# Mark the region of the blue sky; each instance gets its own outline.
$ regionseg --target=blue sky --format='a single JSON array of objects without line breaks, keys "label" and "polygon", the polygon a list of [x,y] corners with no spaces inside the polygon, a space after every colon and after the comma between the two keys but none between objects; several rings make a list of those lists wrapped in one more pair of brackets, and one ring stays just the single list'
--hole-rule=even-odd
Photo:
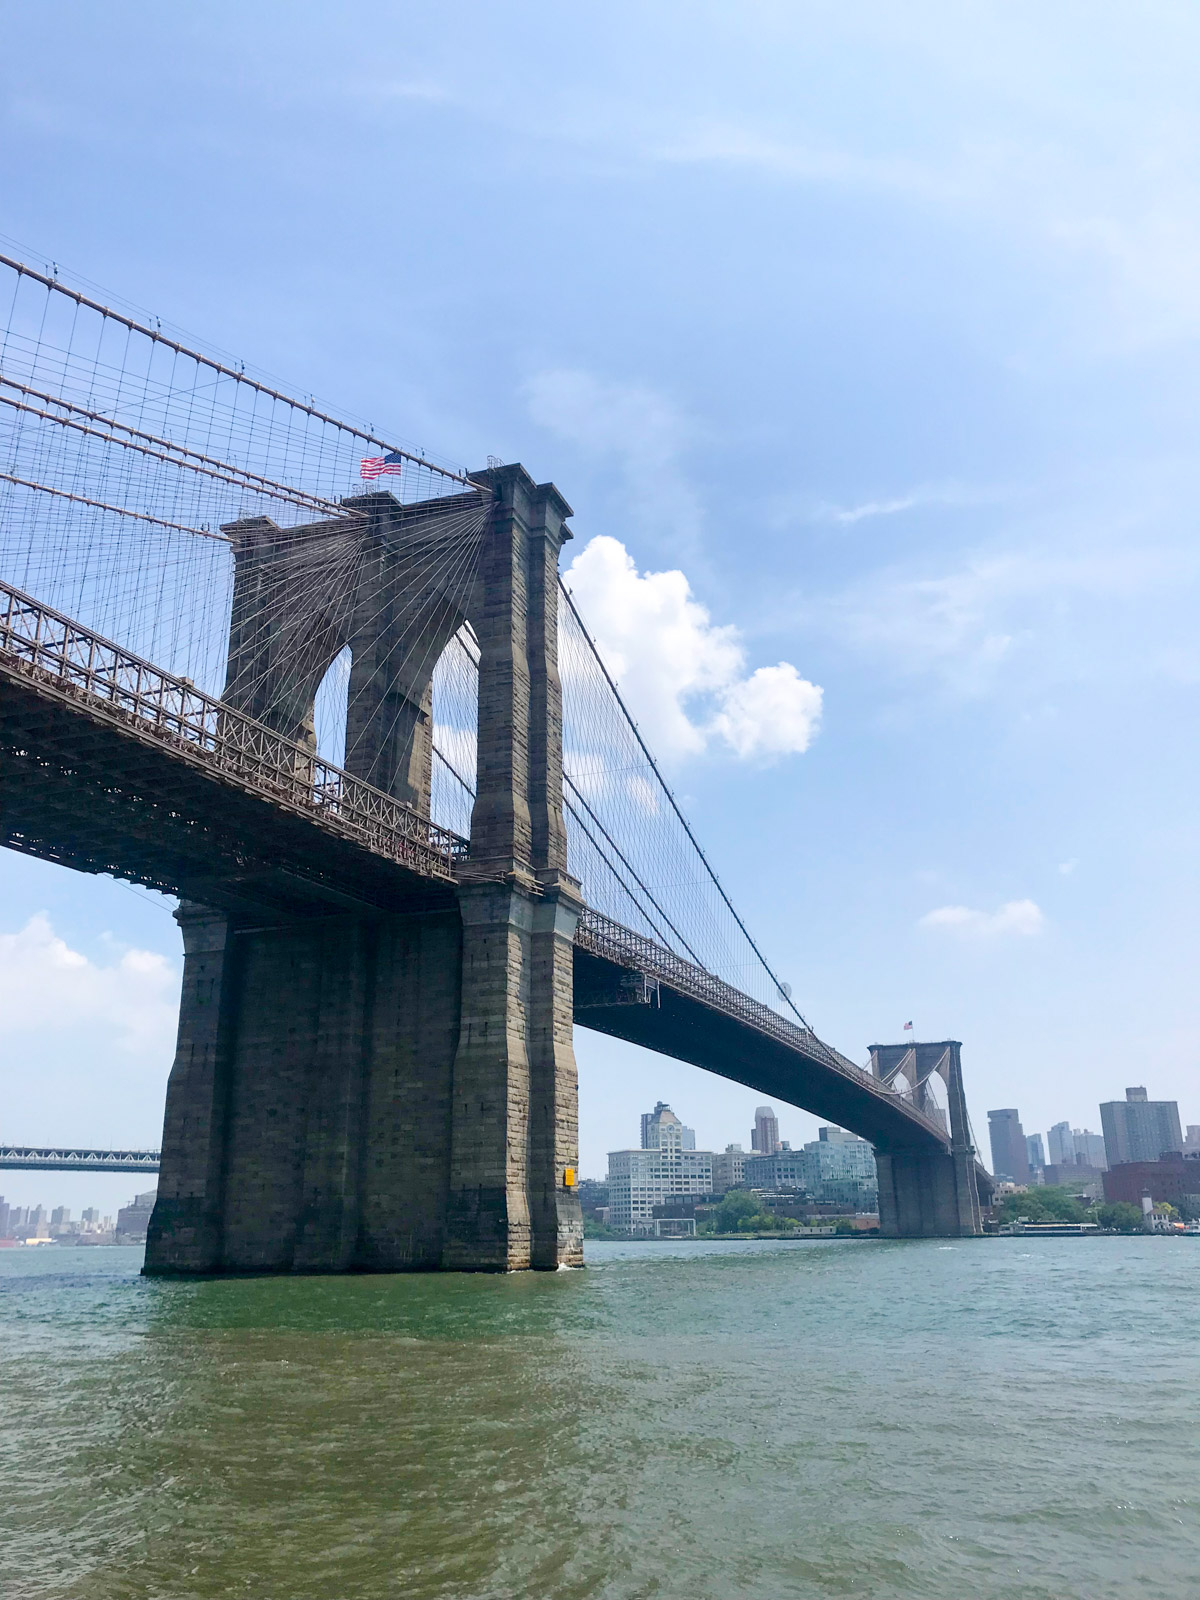
[{"label": "blue sky", "polygon": [[[576,555],[596,535],[621,541],[639,576],[681,570],[695,606],[690,649],[734,628],[746,674],[787,662],[824,696],[804,753],[780,754],[715,736],[712,685],[682,702],[698,738],[672,756],[671,778],[746,918],[818,1030],[858,1060],[911,1017],[922,1037],[960,1037],[976,1131],[990,1106],[1017,1105],[1030,1132],[1062,1119],[1098,1128],[1097,1103],[1140,1081],[1200,1122],[1195,1006],[1197,941],[1197,356],[1200,351],[1200,17],[1189,4],[695,4],[317,4],[87,5],[7,7],[0,77],[0,231],[207,340],[455,461],[521,460],[575,504]],[[7,1014],[0,1127],[7,1137],[153,1141],[158,1133],[179,959],[175,925],[151,897],[7,855],[0,857],[0,992]],[[584,1172],[636,1136],[638,1112],[661,1096],[716,1145],[748,1137],[755,1095],[580,1034]],[[644,721],[663,714],[662,682],[626,682]],[[51,1198],[41,1178],[6,1175],[6,1194]],[[783,1136],[809,1137],[812,1120],[780,1107]]]}]

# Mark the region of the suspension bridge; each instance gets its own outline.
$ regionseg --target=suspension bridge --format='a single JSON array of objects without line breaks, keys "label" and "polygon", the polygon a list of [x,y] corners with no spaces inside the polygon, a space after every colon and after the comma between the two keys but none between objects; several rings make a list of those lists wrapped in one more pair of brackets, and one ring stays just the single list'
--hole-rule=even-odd
[{"label": "suspension bridge", "polygon": [[111,874],[178,897],[185,958],[177,1055],[170,1075],[148,1272],[553,1268],[581,1260],[573,1025],[588,1027],[701,1066],[862,1134],[877,1150],[882,1232],[895,1236],[975,1234],[989,1178],[975,1160],[957,1045],[875,1050],[863,1068],[817,1037],[769,965],[695,838],[558,571],[572,508],[517,464],[460,469],[301,397],[48,270],[0,256],[7,317],[0,358],[0,843],[85,872]]}]

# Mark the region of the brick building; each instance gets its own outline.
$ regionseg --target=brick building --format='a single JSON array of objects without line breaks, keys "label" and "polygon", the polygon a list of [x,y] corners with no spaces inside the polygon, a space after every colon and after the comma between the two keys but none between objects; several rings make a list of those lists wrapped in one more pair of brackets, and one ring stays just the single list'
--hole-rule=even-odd
[{"label": "brick building", "polygon": [[1105,1200],[1109,1202],[1127,1202],[1140,1206],[1143,1194],[1149,1193],[1155,1202],[1166,1202],[1178,1207],[1182,1200],[1200,1208],[1200,1151],[1192,1153],[1168,1152],[1159,1161],[1135,1161],[1121,1163],[1111,1167],[1102,1174]]}]

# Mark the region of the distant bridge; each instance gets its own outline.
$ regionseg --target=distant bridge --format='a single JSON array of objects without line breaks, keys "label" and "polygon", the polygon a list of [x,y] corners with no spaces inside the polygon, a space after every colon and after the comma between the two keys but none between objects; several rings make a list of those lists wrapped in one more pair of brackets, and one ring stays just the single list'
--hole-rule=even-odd
[{"label": "distant bridge", "polygon": [[0,1148],[0,1169],[140,1173],[158,1173],[160,1166],[160,1150],[108,1150],[69,1146],[59,1147],[33,1147],[2,1144]]}]

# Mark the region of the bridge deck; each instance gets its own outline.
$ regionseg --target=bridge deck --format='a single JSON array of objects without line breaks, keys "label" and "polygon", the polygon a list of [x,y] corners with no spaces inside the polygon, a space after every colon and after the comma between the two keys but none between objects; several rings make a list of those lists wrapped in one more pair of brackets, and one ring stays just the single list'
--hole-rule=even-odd
[{"label": "bridge deck", "polygon": [[[645,938],[590,911],[585,911],[576,934],[575,1023],[693,1064],[804,1109],[868,1138],[879,1149],[950,1148],[948,1132],[900,1095],[824,1043],[817,1036]],[[633,975],[649,982],[631,986]]]},{"label": "bridge deck", "polygon": [[89,872],[112,872],[158,889],[232,910],[390,909],[448,897],[466,843],[375,788],[314,758],[310,752],[6,585],[0,585],[0,749],[5,757],[0,806],[0,843]]}]

